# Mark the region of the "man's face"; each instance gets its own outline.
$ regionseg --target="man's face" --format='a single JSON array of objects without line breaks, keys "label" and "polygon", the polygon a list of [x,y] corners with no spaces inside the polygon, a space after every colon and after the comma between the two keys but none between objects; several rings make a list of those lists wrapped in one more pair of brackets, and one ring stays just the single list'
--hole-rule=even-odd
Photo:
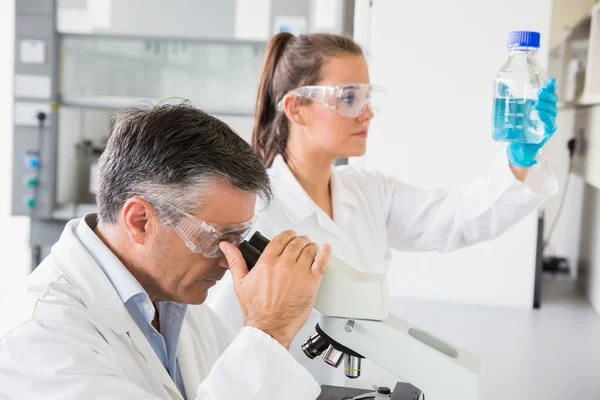
[{"label": "man's face", "polygon": [[[141,282],[144,287],[150,286],[152,292],[157,293],[159,298],[153,300],[163,301],[168,300],[188,304],[200,304],[206,300],[208,289],[215,285],[224,275],[228,266],[225,258],[222,254],[219,258],[206,258],[191,251],[186,245],[184,241],[172,227],[154,223],[154,228],[148,238],[148,243],[144,245],[144,269],[148,275],[148,282]],[[194,216],[208,223],[221,224],[232,224],[244,222],[250,220],[254,215],[256,195],[252,193],[243,192],[233,188],[226,183],[216,182],[210,194],[205,197],[203,207]]]}]

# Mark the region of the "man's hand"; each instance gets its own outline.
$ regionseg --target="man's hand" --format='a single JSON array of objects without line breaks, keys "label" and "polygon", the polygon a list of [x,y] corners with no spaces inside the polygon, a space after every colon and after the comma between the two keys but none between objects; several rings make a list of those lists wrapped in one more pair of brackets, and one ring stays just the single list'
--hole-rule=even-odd
[{"label": "man's hand", "polygon": [[226,258],[231,272],[236,293],[246,319],[246,324],[261,330],[270,335],[285,347],[289,348],[291,341],[307,320],[315,301],[322,277],[324,276],[331,253],[331,247],[325,244],[321,249],[306,236],[298,236],[292,231],[286,231],[273,238],[250,273],[239,249],[231,244],[223,242],[219,245]]}]

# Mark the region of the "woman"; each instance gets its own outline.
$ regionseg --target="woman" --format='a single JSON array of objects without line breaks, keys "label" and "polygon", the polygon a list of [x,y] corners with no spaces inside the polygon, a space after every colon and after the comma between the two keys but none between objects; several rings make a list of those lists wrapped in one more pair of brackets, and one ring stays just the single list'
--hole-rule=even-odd
[{"label": "woman", "polygon": [[[256,229],[269,238],[286,229],[294,229],[298,234],[307,235],[317,243],[330,243],[336,256],[359,269],[372,272],[385,272],[391,259],[390,248],[405,251],[450,251],[498,236],[519,221],[557,191],[557,182],[547,162],[536,162],[536,154],[543,145],[510,144],[487,176],[477,180],[465,190],[454,192],[413,187],[377,171],[361,170],[349,166],[331,167],[337,157],[361,156],[365,153],[368,128],[383,89],[370,84],[368,69],[360,47],[349,38],[324,34],[312,34],[296,37],[286,32],[275,36],[269,44],[259,89],[252,143],[269,169],[275,198],[267,209],[257,204],[257,210],[262,210]],[[301,352],[300,343],[313,333],[319,314],[315,311],[289,350],[309,369],[321,384],[339,384],[343,382],[343,372],[318,361],[311,361]],[[208,301],[235,329],[243,326],[243,317],[231,284],[226,279]],[[556,129],[555,121],[557,97],[554,93],[554,82],[550,79],[540,92],[537,106],[548,139]]]}]

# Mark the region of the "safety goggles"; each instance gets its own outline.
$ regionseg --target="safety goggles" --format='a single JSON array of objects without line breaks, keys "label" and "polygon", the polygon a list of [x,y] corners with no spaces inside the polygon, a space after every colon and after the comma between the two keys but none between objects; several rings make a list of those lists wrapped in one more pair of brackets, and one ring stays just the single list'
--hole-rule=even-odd
[{"label": "safety goggles", "polygon": [[318,103],[327,109],[334,110],[346,117],[356,118],[361,115],[367,106],[373,111],[379,110],[383,107],[387,93],[387,89],[383,87],[364,83],[354,83],[341,86],[305,86],[294,89],[287,93],[278,104],[278,111],[283,110],[283,102],[287,96],[295,96],[305,98]]},{"label": "safety goggles", "polygon": [[218,244],[223,241],[238,246],[252,228],[256,219],[256,215],[248,221],[234,224],[217,224],[209,223],[182,211],[169,204],[165,204],[166,208],[165,224],[171,226],[179,235],[191,251],[200,255],[206,258],[216,258],[222,255]]}]

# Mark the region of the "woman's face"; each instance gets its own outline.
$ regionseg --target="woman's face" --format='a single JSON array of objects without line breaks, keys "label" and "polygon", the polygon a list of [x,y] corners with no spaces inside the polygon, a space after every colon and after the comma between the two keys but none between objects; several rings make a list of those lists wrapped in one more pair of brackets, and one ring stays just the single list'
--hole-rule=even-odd
[{"label": "woman's face", "polygon": [[[362,156],[366,151],[366,143],[370,122],[373,117],[373,111],[367,106],[358,117],[346,117],[334,110],[328,109],[316,102],[308,101],[301,108],[303,126],[301,139],[311,148],[322,151],[334,157]],[[353,83],[370,83],[367,64],[364,58],[359,55],[345,54],[333,58],[326,63],[321,72],[322,79],[316,85],[342,86]]]}]

